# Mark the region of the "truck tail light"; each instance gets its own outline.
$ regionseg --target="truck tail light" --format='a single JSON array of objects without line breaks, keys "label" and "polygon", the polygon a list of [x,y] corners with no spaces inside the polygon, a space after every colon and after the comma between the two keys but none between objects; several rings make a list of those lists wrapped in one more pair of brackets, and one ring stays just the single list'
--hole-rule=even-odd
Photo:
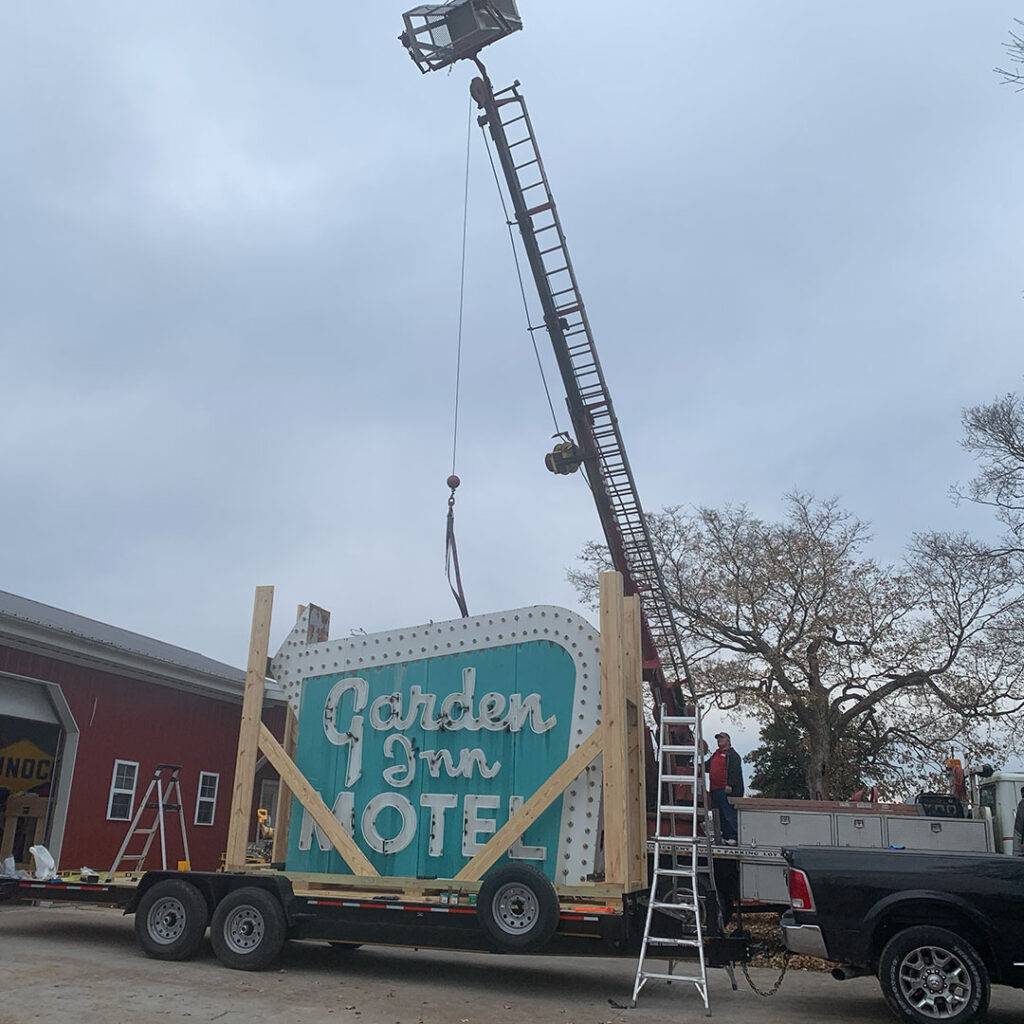
[{"label": "truck tail light", "polygon": [[791,906],[794,910],[805,911],[814,911],[814,903],[808,879],[804,872],[790,868],[788,874],[788,883]]}]

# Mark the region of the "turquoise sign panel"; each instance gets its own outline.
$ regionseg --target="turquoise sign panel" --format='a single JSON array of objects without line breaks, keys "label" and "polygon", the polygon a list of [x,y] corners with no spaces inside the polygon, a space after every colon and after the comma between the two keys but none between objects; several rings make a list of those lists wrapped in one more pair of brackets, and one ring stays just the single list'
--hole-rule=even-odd
[{"label": "turquoise sign panel", "polygon": [[[580,706],[578,665],[564,644],[545,639],[306,677],[302,684],[296,764],[382,876],[453,878],[510,816],[561,765],[582,738]],[[507,858],[534,865],[560,881],[559,852],[566,842],[562,799],[558,799],[511,849]],[[315,827],[308,813],[294,813],[289,840],[289,871],[349,874],[349,868]],[[578,828],[581,844],[592,827]]]}]

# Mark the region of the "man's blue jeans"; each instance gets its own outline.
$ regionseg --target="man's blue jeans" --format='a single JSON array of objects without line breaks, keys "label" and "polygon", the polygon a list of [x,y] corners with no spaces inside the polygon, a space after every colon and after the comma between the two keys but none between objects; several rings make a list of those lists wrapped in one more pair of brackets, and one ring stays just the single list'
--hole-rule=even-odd
[{"label": "man's blue jeans", "polygon": [[710,793],[712,806],[714,810],[718,812],[719,825],[723,840],[738,840],[738,821],[736,809],[731,805],[725,789],[712,789]]}]

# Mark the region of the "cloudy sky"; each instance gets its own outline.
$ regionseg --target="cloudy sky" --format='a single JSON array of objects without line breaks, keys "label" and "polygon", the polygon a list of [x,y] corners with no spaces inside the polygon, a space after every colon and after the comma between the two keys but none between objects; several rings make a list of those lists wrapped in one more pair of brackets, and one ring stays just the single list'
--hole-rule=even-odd
[{"label": "cloudy sky", "polygon": [[[242,664],[254,585],[277,585],[276,641],[301,601],[332,608],[335,632],[389,628],[453,615],[443,571],[469,69],[421,77],[398,44],[401,4],[10,2],[0,5],[0,473],[0,587]],[[1024,206],[1020,203],[1020,135],[1024,102],[992,75],[1020,2],[712,3],[521,2],[528,29],[488,55],[497,86],[519,77],[529,100],[646,507],[743,502],[772,517],[791,487],[837,496],[874,526],[876,555],[896,560],[913,530],[989,526],[985,517],[950,504],[947,489],[972,471],[958,445],[960,408],[1021,386]],[[478,134],[472,152],[458,536],[472,611],[548,602],[577,606],[564,572],[598,524],[582,481],[551,478],[542,465],[552,429],[528,338],[495,189]]]}]

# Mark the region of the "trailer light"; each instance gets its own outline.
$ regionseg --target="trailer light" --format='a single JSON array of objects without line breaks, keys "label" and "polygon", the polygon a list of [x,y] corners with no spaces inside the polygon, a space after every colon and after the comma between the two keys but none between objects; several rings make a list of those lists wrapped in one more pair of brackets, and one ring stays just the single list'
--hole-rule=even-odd
[{"label": "trailer light", "polygon": [[474,59],[483,48],[521,29],[523,25],[515,0],[450,0],[446,3],[421,5],[404,14],[405,31],[398,37],[422,72],[436,71],[463,59]]},{"label": "trailer light", "polygon": [[807,877],[804,872],[790,868],[788,872],[788,883],[791,906],[794,910],[805,911],[811,911],[815,910],[813,898]]}]

